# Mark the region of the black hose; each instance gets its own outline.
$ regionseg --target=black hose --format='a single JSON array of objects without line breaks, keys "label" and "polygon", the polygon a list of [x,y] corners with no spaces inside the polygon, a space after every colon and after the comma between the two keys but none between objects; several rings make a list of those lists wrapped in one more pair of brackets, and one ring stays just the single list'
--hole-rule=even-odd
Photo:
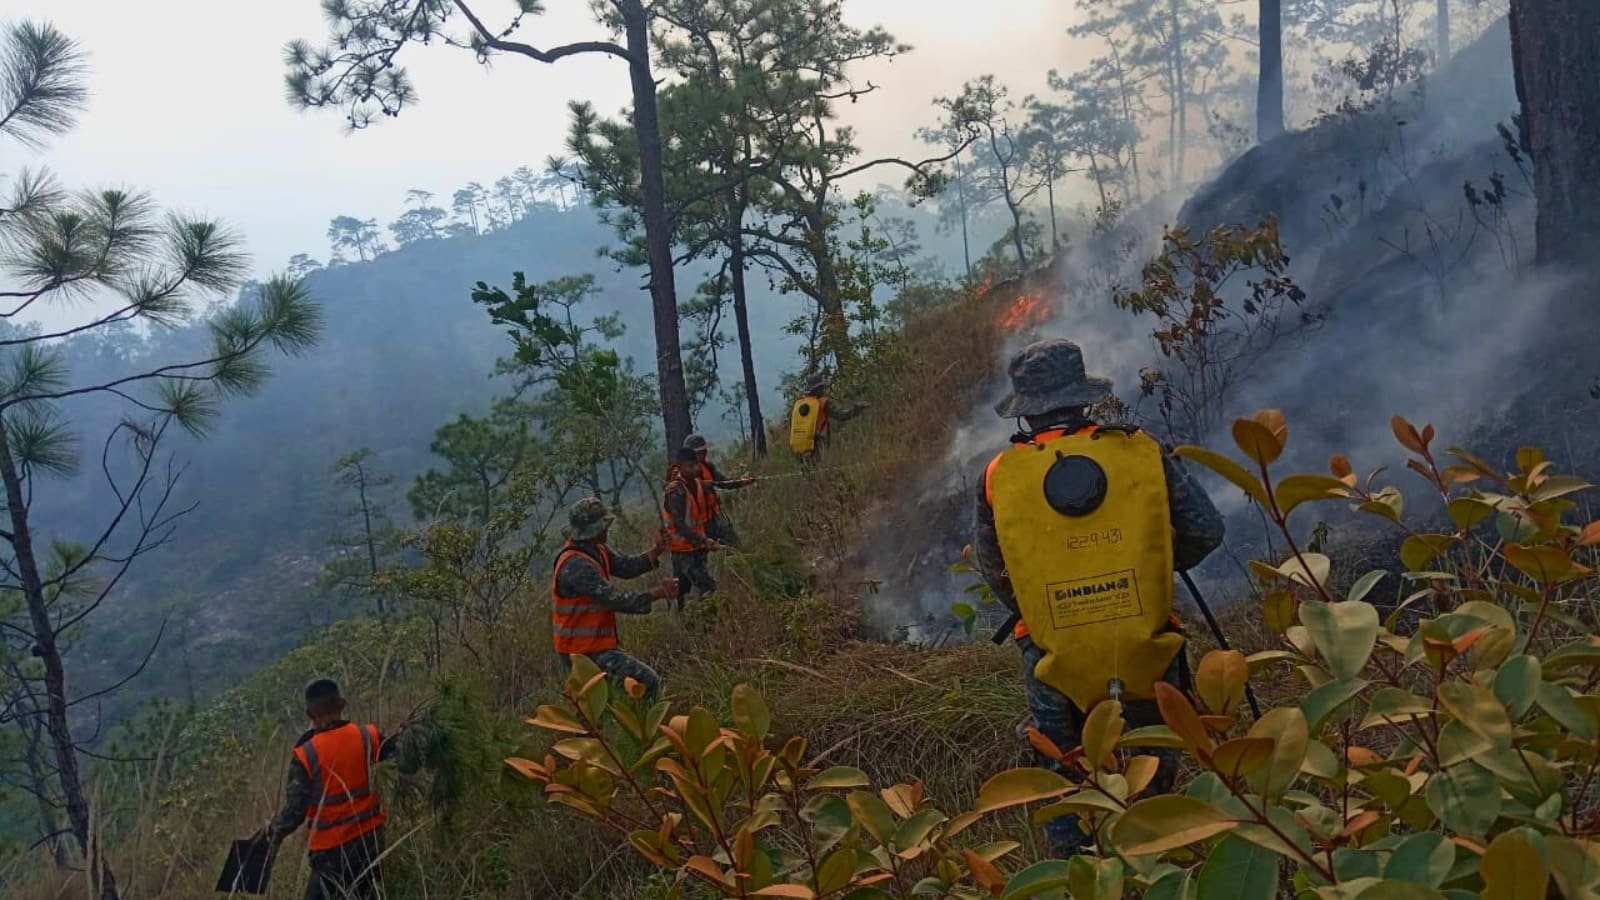
[{"label": "black hose", "polygon": [[[1179,574],[1212,631],[1221,649],[1226,650],[1232,649],[1216,619],[1203,598],[1197,586],[1187,571],[1179,570]],[[1247,680],[1245,687],[1246,698],[1255,719],[1260,720],[1262,712],[1252,689]]]}]

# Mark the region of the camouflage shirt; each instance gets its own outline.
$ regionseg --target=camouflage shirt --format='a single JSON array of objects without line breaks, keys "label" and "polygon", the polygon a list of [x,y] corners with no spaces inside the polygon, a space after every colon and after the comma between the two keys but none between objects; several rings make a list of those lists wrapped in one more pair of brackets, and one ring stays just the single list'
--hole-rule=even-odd
[{"label": "camouflage shirt", "polygon": [[[1224,536],[1224,520],[1202,487],[1191,477],[1182,461],[1165,452],[1163,458],[1169,499],[1169,513],[1174,533],[1174,560],[1177,570],[1192,569],[1221,544]],[[1018,609],[997,534],[994,512],[988,500],[984,477],[979,477],[974,513],[972,546],[975,565],[1000,602],[1014,613]],[[1092,423],[1086,422],[1063,423],[1062,428],[1075,429]]]},{"label": "camouflage shirt", "polygon": [[612,577],[619,579],[637,578],[657,568],[660,563],[647,554],[625,555],[589,540],[573,544],[582,553],[568,556],[555,576],[556,587],[564,597],[587,597],[598,606],[614,612],[628,614],[647,614],[651,609],[655,600],[648,591],[626,591],[618,588],[605,578],[593,558],[602,553],[608,555]]}]

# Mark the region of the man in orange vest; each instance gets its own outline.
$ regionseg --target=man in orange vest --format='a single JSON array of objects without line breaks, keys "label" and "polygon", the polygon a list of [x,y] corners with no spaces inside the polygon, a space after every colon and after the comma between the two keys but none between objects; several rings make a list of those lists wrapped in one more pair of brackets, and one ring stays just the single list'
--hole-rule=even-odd
[{"label": "man in orange vest", "polygon": [[698,476],[704,488],[707,500],[708,536],[725,546],[738,546],[737,537],[731,522],[722,506],[718,492],[723,489],[736,490],[754,483],[753,477],[726,478],[709,458],[710,443],[702,434],[694,433],[685,438],[684,447],[695,452],[699,467]]},{"label": "man in orange vest", "polygon": [[615,518],[597,497],[578,500],[570,509],[565,544],[554,563],[551,590],[553,644],[565,667],[571,668],[571,655],[586,655],[618,685],[631,677],[644,686],[646,702],[653,702],[660,691],[660,678],[651,668],[619,649],[617,614],[648,614],[657,600],[676,597],[678,581],[669,578],[646,592],[627,592],[612,585],[612,578],[634,579],[656,569],[665,548],[659,543],[640,556],[619,553],[608,547],[609,527]]},{"label": "man in orange vest", "polygon": [[668,548],[672,554],[673,571],[678,580],[678,609],[682,609],[684,601],[691,592],[703,598],[716,590],[716,582],[709,569],[709,553],[720,548],[721,544],[708,533],[711,520],[709,487],[701,478],[701,463],[696,450],[685,447],[680,449],[670,470],[662,507],[662,525]]},{"label": "man in orange vest", "polygon": [[305,691],[306,714],[312,726],[297,740],[289,770],[283,809],[262,831],[276,846],[303,824],[307,826],[311,876],[304,896],[309,900],[333,900],[337,898],[377,898],[381,892],[380,858],[384,848],[383,829],[385,818],[376,791],[375,769],[379,762],[394,757],[395,740],[383,740],[376,725],[352,723],[344,718],[346,703],[336,682],[321,678],[311,683]]},{"label": "man in orange vest", "polygon": [[[1120,501],[1115,491],[1109,493],[1104,471],[1092,463],[1087,478],[1080,474],[1086,467],[1066,465],[1088,457],[1075,456],[1069,438],[1098,437],[1095,431],[1130,433],[1138,429],[1103,429],[1090,418],[1091,407],[1112,395],[1110,380],[1087,375],[1079,346],[1063,339],[1039,341],[1022,349],[1009,364],[1012,392],[994,408],[1001,417],[1019,419],[1019,432],[1013,439],[1013,449],[995,456],[978,483],[973,531],[973,558],[981,575],[1013,617],[995,640],[1013,637],[1021,649],[1025,693],[1035,728],[1065,752],[1081,744],[1085,713],[1062,691],[1040,679],[1038,670],[1047,653],[1030,638],[1029,623],[1023,619],[1012,582],[1042,565],[1060,580],[1094,574],[1095,550],[1068,540],[1029,542],[1040,534],[1069,535],[1073,517],[1081,519]],[[1167,509],[1154,517],[1159,529],[1170,529],[1171,566],[1181,570],[1195,566],[1222,543],[1225,522],[1205,492],[1178,460],[1156,447],[1155,478],[1164,478]],[[1042,485],[1024,484],[1021,491],[998,491],[992,482],[1008,453],[1024,454],[1039,450],[1047,463],[1061,462],[1059,474],[1053,467]],[[1074,815],[1047,820],[1044,830],[1053,856],[1067,857],[1079,851],[1090,842]],[[1132,699],[1122,704],[1129,727],[1162,724],[1155,701]],[[1161,762],[1153,787],[1158,791],[1171,790],[1178,758],[1169,751],[1155,751]],[[1181,648],[1160,680],[1187,688],[1190,674]],[[1013,532],[1015,559],[1010,559],[996,517],[1004,515],[1007,526],[1025,526]],[[1041,520],[1018,523],[1016,510],[1001,508],[1003,502],[1013,502]],[[1144,542],[1150,536],[1117,533],[1114,542],[1124,547]],[[1095,677],[1107,686],[1121,674],[1110,670]],[[1041,764],[1071,776],[1059,763],[1041,757]],[[1159,544],[1169,541],[1168,535],[1153,535]],[[1174,618],[1166,628],[1182,632]],[[1049,506],[1028,506],[1036,497]],[[1038,627],[1051,629],[1055,622],[1041,622]],[[1172,571],[1160,575],[1171,583]]]}]

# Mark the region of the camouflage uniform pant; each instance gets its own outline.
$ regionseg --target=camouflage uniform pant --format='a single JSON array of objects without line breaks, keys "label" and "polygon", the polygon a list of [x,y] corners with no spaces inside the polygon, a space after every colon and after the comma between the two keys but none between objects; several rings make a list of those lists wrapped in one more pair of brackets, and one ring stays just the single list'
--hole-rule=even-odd
[{"label": "camouflage uniform pant", "polygon": [[[619,649],[614,648],[586,655],[607,675],[612,683],[619,691],[623,689],[626,677],[631,677],[645,687],[645,704],[654,703],[660,693],[661,677],[650,667]],[[560,657],[564,669],[570,673],[572,664],[570,656],[561,653]]]},{"label": "camouflage uniform pant", "polygon": [[[1035,669],[1045,652],[1026,637],[1019,641],[1026,699],[1035,728],[1065,752],[1081,744],[1085,713],[1077,708],[1066,695],[1035,678]],[[1049,820],[1044,827],[1049,851],[1053,857],[1066,858],[1082,850],[1092,840],[1081,827],[1077,816],[1070,815]],[[1142,751],[1158,757],[1159,767],[1150,789],[1154,793],[1166,793],[1172,790],[1177,775],[1178,755],[1174,750],[1157,749]],[[1124,718],[1129,729],[1164,723],[1154,700],[1124,702]],[[1181,651],[1162,679],[1186,691],[1191,683],[1186,653]],[[1081,770],[1069,771],[1058,763],[1040,756],[1038,764],[1077,780]]]},{"label": "camouflage uniform pant", "polygon": [[717,584],[709,569],[709,553],[703,549],[686,553],[672,552],[672,570],[679,584],[678,608],[682,609],[684,601],[694,592],[703,597],[715,591]]}]

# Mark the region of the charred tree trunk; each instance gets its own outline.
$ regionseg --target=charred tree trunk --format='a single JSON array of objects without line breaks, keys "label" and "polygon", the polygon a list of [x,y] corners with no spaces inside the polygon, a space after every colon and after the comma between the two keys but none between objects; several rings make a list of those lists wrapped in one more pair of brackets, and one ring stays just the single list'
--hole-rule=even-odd
[{"label": "charred tree trunk", "polygon": [[87,863],[91,883],[98,881],[101,900],[116,900],[118,894],[110,865],[103,857],[98,842],[91,839],[92,823],[68,716],[68,703],[64,665],[32,540],[26,492],[9,444],[9,432],[0,418],[0,470],[11,527],[10,539],[16,571],[28,609],[35,652],[44,667],[45,705],[43,711],[46,731],[55,759],[56,774],[72,834]]},{"label": "charred tree trunk", "polygon": [[680,347],[679,320],[671,250],[672,236],[666,208],[662,150],[655,83],[650,64],[649,17],[641,0],[619,0],[626,35],[633,100],[633,121],[639,153],[643,226],[646,238],[656,351],[656,365],[662,414],[668,448],[679,448],[691,429],[691,418]]},{"label": "charred tree trunk", "polygon": [[1538,208],[1536,224],[1537,255],[1540,262],[1574,262],[1592,265],[1600,252],[1600,4],[1592,0],[1512,0],[1511,9],[1513,50],[1524,127],[1534,164]]},{"label": "charred tree trunk", "polygon": [[1282,57],[1281,0],[1259,0],[1259,19],[1260,63],[1258,86],[1257,109],[1258,143],[1266,143],[1284,132],[1284,86]]}]

